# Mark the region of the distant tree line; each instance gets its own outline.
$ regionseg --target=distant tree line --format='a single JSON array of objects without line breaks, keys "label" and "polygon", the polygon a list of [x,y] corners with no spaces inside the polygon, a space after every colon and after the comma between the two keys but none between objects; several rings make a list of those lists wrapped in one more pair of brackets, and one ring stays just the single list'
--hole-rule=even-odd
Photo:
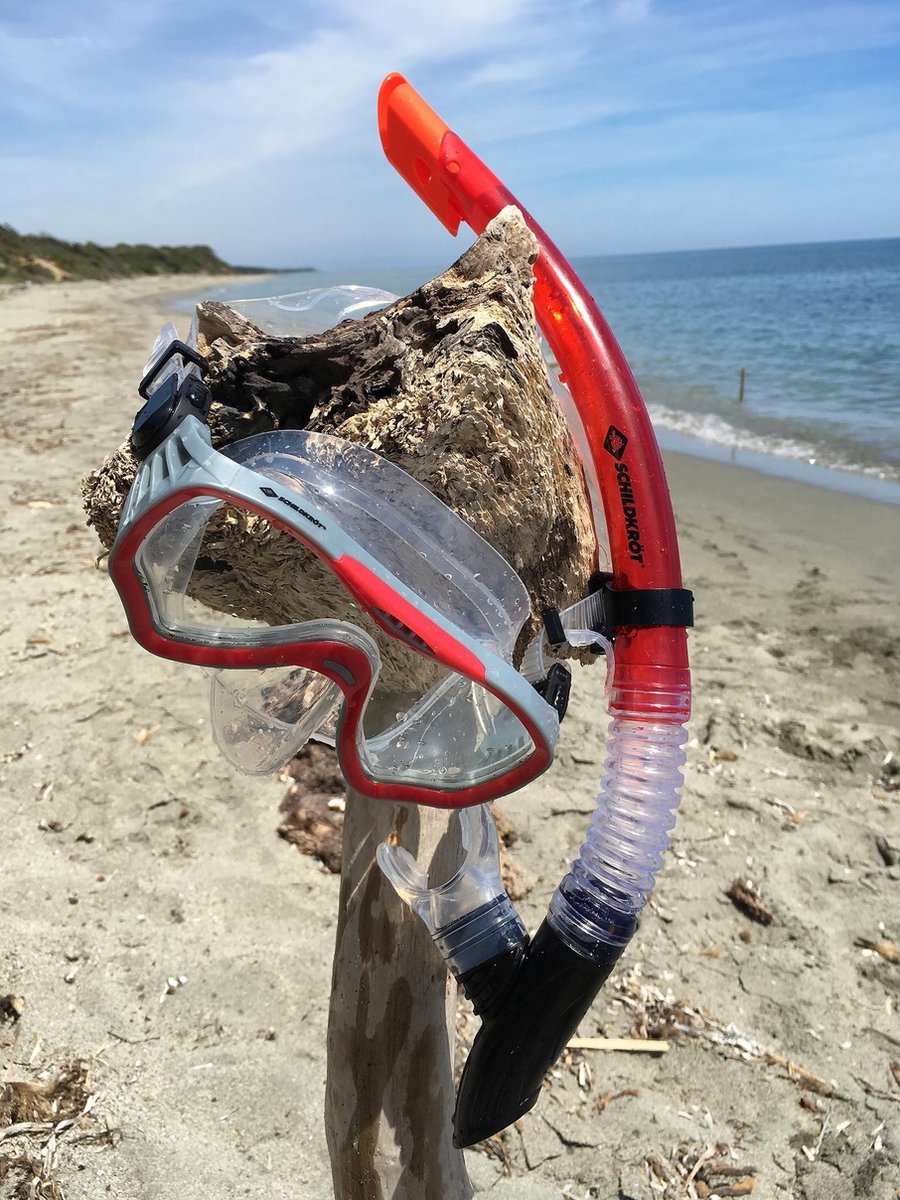
[{"label": "distant tree line", "polygon": [[107,248],[92,242],[80,243],[67,242],[46,234],[21,235],[8,224],[0,224],[0,282],[55,282],[67,280],[107,280],[131,276],[165,274],[221,274],[257,271],[261,268],[235,267],[223,261],[206,245],[178,246],[156,246],[122,243]]}]

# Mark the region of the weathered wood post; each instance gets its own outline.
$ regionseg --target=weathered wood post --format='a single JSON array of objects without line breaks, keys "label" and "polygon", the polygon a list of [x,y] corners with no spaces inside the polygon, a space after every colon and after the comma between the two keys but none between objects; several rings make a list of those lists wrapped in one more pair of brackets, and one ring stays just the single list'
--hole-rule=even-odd
[{"label": "weathered wood post", "polygon": [[424,864],[430,861],[437,878],[449,876],[459,851],[454,819],[443,811],[374,801],[350,792],[344,821],[341,889],[329,1016],[326,1127],[336,1200],[425,1200],[467,1200],[472,1194],[462,1152],[452,1146],[452,1115],[455,1097],[453,1062],[455,1034],[456,987],[423,925],[398,898],[376,864],[375,849],[395,833]]},{"label": "weathered wood post", "polygon": [[[214,446],[277,428],[306,428],[362,443],[403,468],[467,521],[515,567],[531,597],[533,612],[581,598],[593,566],[594,540],[580,465],[549,381],[535,333],[531,294],[536,244],[517,210],[507,208],[447,272],[384,310],[307,339],[270,335],[223,304],[207,303],[199,307],[199,348],[208,360],[213,404],[210,421]],[[348,796],[329,1026],[326,1125],[337,1200],[463,1200],[471,1194],[462,1157],[451,1145],[453,988],[425,929],[397,899],[375,863],[375,846],[395,832],[425,867],[432,853],[435,878],[446,878],[455,863],[455,832],[446,813]],[[294,539],[246,511],[227,510],[209,526],[191,582],[191,595],[209,607],[278,625],[329,616],[363,626],[376,638],[383,659],[378,695],[391,716],[390,694],[429,686],[431,664],[399,647],[355,606],[329,571]],[[127,442],[85,483],[85,507],[104,544],[110,547],[136,464]],[[537,627],[534,617],[521,636],[528,639]]]}]

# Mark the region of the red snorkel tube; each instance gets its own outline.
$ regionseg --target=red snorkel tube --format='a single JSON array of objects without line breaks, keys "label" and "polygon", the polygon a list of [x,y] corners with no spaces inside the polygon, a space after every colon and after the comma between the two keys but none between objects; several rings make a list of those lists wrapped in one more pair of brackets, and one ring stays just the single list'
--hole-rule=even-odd
[{"label": "red snorkel tube", "polygon": [[559,250],[505,186],[397,73],[382,83],[378,106],[379,131],[387,158],[453,236],[464,221],[478,234],[508,204],[518,208],[538,242],[534,295],[537,320],[555,356],[582,423],[600,490],[611,552],[613,578],[600,580],[605,626],[614,636],[616,649],[605,772],[592,825],[579,857],[553,897],[550,912],[523,957],[521,947],[460,977],[483,1021],[466,1063],[454,1119],[456,1145],[470,1145],[506,1127],[534,1105],[545,1073],[557,1058],[633,934],[674,823],[690,700],[686,629],[692,622],[690,593],[683,591],[673,511],[657,442],[640,392],[621,350],[597,306]]}]

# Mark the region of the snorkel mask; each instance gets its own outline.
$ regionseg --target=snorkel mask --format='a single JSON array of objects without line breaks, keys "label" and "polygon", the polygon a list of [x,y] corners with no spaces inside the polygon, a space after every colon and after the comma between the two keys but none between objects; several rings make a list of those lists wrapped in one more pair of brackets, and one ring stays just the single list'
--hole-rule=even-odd
[{"label": "snorkel mask", "polygon": [[[194,349],[163,331],[139,390],[147,402],[135,418],[131,444],[143,461],[125,504],[108,564],[136,641],[156,655],[205,667],[211,672],[212,721],[218,745],[232,764],[249,773],[271,773],[285,765],[312,736],[335,744],[344,776],[356,791],[373,798],[455,807],[481,803],[520,787],[550,765],[568,692],[568,672],[559,665],[533,685],[512,666],[513,647],[531,608],[525,586],[505,560],[458,516],[402,470],[366,448],[336,437],[302,430],[285,430],[256,435],[215,450],[206,421],[211,399],[201,374],[206,364]],[[382,665],[374,638],[357,625],[328,618],[274,628],[207,609],[192,599],[192,578],[202,564],[204,543],[225,505],[261,516],[308,547],[380,630],[434,664],[437,681],[385,730],[367,734],[364,717]]]}]

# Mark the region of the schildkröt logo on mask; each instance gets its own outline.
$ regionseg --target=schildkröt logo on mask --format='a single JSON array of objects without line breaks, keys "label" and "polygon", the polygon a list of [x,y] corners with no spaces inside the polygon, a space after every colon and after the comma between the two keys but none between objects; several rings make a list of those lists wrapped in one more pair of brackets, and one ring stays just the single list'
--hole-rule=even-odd
[{"label": "schildkr\u00f6t logo on mask", "polygon": [[286,497],[278,493],[274,489],[264,486],[259,489],[263,495],[277,500],[281,503],[289,507],[300,515],[316,527],[321,529],[325,529],[325,525],[301,507]]},{"label": "schildkr\u00f6t logo on mask", "polygon": [[628,440],[623,433],[611,425],[608,429],[603,447],[617,460],[616,471],[616,482],[619,490],[625,524],[630,559],[643,565],[643,548],[635,498],[630,470],[626,462],[622,461]]}]

